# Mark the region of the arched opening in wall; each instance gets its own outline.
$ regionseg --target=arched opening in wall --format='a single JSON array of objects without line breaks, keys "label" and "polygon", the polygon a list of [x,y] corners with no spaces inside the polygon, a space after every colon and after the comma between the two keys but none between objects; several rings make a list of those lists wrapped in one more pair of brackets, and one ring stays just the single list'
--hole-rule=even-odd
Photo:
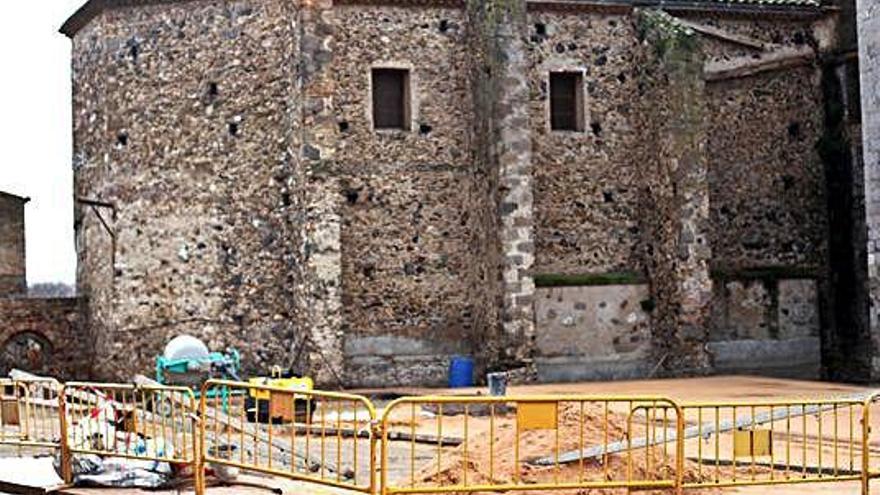
[{"label": "arched opening in wall", "polygon": [[0,350],[0,375],[7,376],[12,369],[19,369],[29,371],[36,371],[44,369],[49,365],[53,352],[53,347],[47,338],[42,334],[36,331],[27,330],[16,333],[4,341]]}]

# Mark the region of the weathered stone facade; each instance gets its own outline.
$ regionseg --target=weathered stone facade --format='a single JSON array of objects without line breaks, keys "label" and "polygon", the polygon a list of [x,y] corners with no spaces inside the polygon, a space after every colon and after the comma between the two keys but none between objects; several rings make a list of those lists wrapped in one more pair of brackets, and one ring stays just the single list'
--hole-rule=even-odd
[{"label": "weathered stone facade", "polygon": [[249,363],[284,362],[297,343],[295,293],[300,280],[293,269],[301,263],[298,226],[307,222],[298,193],[298,159],[290,151],[288,139],[301,126],[293,104],[300,91],[294,75],[297,28],[291,20],[291,4],[280,1],[247,3],[196,2],[107,11],[98,22],[90,23],[74,41],[75,99],[74,103],[75,179],[79,292],[86,301],[86,325],[96,345],[95,374],[103,377],[118,371],[120,361],[147,370],[170,338],[181,333],[195,334],[214,348],[237,347]]},{"label": "weathered stone facade", "polygon": [[615,379],[644,377],[652,372],[652,355],[651,316],[649,311],[650,289],[645,283],[628,285],[602,286],[541,287],[537,291],[535,308],[537,333],[537,377],[543,381],[568,381],[588,379]]},{"label": "weathered stone facade", "polygon": [[0,192],[0,297],[23,294],[27,291],[26,273],[24,208],[29,199],[2,192]]},{"label": "weathered stone facade", "polygon": [[0,299],[0,374],[6,376],[9,371],[15,368],[52,376],[62,379],[83,379],[88,377],[91,354],[89,340],[82,338],[80,320],[81,309],[77,298],[35,298],[20,297]]},{"label": "weathered stone facade", "polygon": [[[830,49],[828,13],[809,1],[774,6],[707,2],[700,8],[665,2],[665,11],[605,3],[483,0],[386,1],[162,0],[139,5],[93,0],[63,28],[73,41],[77,250],[85,323],[96,346],[95,375],[120,377],[148,366],[167,340],[180,332],[200,336],[213,348],[238,347],[249,371],[263,371],[270,365],[298,366],[328,385],[440,384],[453,354],[475,355],[480,369],[515,369],[543,379],[609,378],[732,370],[725,345],[749,340],[762,349],[791,350],[792,363],[807,376],[820,372],[818,356],[800,349],[830,324],[819,315],[830,288],[826,176],[816,145],[824,131],[820,57]],[[408,69],[408,130],[373,129],[371,69]],[[549,73],[572,71],[582,76],[583,130],[553,131],[549,121]],[[760,269],[775,274],[765,293],[742,295]],[[746,318],[738,308],[745,304],[762,317]]]},{"label": "weathered stone facade", "polygon": [[869,310],[869,329],[871,340],[869,347],[871,356],[870,369],[875,379],[880,377],[880,309],[880,41],[876,34],[880,28],[880,4],[875,0],[857,0],[857,25],[860,76],[861,104],[862,157],[864,165],[864,207],[867,229],[866,248],[867,284],[870,301]]},{"label": "weathered stone facade", "polygon": [[[639,51],[636,27],[629,12],[580,13],[534,8],[529,17],[531,63],[530,82],[532,96],[530,112],[535,168],[535,210],[537,257],[535,269],[537,273],[581,273],[644,272],[644,258],[638,248],[641,238],[639,225],[640,207],[640,165],[633,155],[639,146],[640,139],[634,123],[638,100],[635,58]],[[584,70],[586,77],[585,132],[560,132],[550,130],[547,107],[549,95],[548,73],[554,70]]]},{"label": "weathered stone facade", "polygon": [[90,372],[89,366],[92,355],[88,341],[83,337],[79,323],[82,311],[78,298],[46,298],[28,297],[25,243],[25,205],[31,200],[0,191],[0,375],[5,376],[12,369],[17,368],[39,373],[48,373],[61,378],[85,378]]},{"label": "weathered stone facade", "polygon": [[648,260],[648,272],[657,304],[653,324],[653,348],[657,366],[669,372],[681,371],[697,374],[707,373],[711,366],[704,346],[709,328],[708,316],[711,288],[709,273],[711,246],[707,237],[709,210],[708,170],[710,157],[706,152],[707,133],[706,84],[704,77],[704,55],[696,33],[665,12],[641,11],[638,17],[640,36],[650,48],[643,53],[639,78],[642,87],[639,129],[653,147],[653,151],[643,150],[641,184],[647,207],[642,213]]},{"label": "weathered stone facade", "polygon": [[717,281],[714,287],[711,331],[707,348],[716,370],[723,372],[742,372],[796,377],[821,375],[821,351],[819,301],[820,295],[816,281],[808,278],[798,279],[759,278]]}]

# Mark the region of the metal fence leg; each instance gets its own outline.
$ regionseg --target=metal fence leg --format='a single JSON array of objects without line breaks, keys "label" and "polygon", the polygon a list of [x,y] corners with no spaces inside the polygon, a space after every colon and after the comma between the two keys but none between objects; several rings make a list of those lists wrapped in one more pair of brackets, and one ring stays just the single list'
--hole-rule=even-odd
[{"label": "metal fence leg", "polygon": [[194,418],[194,433],[198,432],[197,436],[198,440],[195,452],[194,475],[195,479],[195,495],[205,495],[206,491],[206,472],[205,453],[204,451],[206,443],[205,438],[206,433],[205,428],[205,416],[206,406],[204,392],[198,402],[198,418]]},{"label": "metal fence leg", "polygon": [[[373,430],[371,444],[371,458],[370,462],[371,476],[371,486],[373,495],[381,494],[385,495],[387,484],[388,462],[388,440],[386,422],[384,417]],[[379,471],[379,477],[378,484],[376,477],[377,461],[376,444],[381,438],[378,467]]]},{"label": "metal fence leg", "polygon": [[684,410],[680,407],[678,403],[674,403],[677,418],[676,427],[676,469],[677,471],[675,479],[676,484],[675,491],[676,495],[683,495],[685,455],[685,440],[684,436],[685,425]]},{"label": "metal fence leg", "polygon": [[60,434],[61,435],[60,444],[62,478],[65,484],[70,484],[73,482],[72,467],[72,460],[70,451],[70,447],[68,443],[68,428],[66,400],[66,387],[62,387],[59,393]]},{"label": "metal fence leg", "polygon": [[873,401],[873,397],[868,399],[864,403],[862,433],[862,453],[863,457],[862,461],[861,478],[861,482],[862,486],[861,491],[862,495],[870,495],[870,451],[869,447],[870,435],[870,407]]}]

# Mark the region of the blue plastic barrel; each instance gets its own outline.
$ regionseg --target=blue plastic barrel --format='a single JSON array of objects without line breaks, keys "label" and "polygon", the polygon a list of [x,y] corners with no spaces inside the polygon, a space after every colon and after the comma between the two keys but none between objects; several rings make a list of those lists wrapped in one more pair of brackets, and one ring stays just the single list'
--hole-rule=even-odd
[{"label": "blue plastic barrel", "polygon": [[450,362],[448,382],[450,388],[472,387],[474,383],[473,374],[474,376],[474,362],[472,358],[463,356],[454,356]]}]

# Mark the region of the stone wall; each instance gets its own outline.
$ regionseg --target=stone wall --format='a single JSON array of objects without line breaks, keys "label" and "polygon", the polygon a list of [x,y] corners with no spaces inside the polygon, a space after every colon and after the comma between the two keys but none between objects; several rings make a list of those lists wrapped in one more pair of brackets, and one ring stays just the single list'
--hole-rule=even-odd
[{"label": "stone wall", "polygon": [[859,63],[861,87],[862,147],[862,155],[864,166],[864,190],[865,212],[867,227],[867,263],[870,304],[869,322],[872,341],[873,359],[871,368],[875,378],[880,374],[880,359],[877,355],[877,351],[880,347],[880,40],[876,35],[880,26],[880,4],[875,0],[856,0],[857,12]]},{"label": "stone wall", "polygon": [[26,279],[24,207],[28,200],[9,194],[0,192],[0,297],[11,295],[18,295],[26,293],[27,289]]},{"label": "stone wall", "polygon": [[0,299],[0,375],[7,376],[9,370],[16,368],[68,380],[88,378],[91,350],[81,332],[79,298],[40,299],[23,297]]},{"label": "stone wall", "polygon": [[[636,132],[633,122],[637,98],[637,80],[634,73],[634,53],[638,44],[633,23],[629,14],[599,13],[580,15],[552,10],[533,9],[529,14],[528,26],[530,55],[530,119],[535,177],[536,272],[565,274],[644,271],[644,260],[638,248],[641,237],[638,223],[639,211],[639,162],[634,158],[638,148],[647,144]],[[548,73],[560,70],[583,72],[586,85],[584,93],[584,131],[550,131]]]},{"label": "stone wall", "polygon": [[[240,347],[249,373],[279,364],[314,374],[321,386],[443,384],[451,355],[473,354],[482,370],[518,368],[546,379],[604,378],[733,370],[706,346],[762,340],[784,347],[825,324],[806,316],[795,322],[781,310],[790,291],[800,295],[799,315],[820,315],[828,256],[825,179],[815,145],[822,131],[822,87],[814,62],[731,78],[715,78],[712,68],[762,56],[759,49],[688,28],[694,22],[775,48],[798,50],[820,44],[811,20],[693,13],[676,18],[658,10],[635,15],[630,8],[515,1],[374,2],[370,1],[193,0],[105,10],[74,35],[74,114],[78,279],[98,377],[120,377],[149,367],[165,342],[178,333],[195,333],[213,348]],[[411,130],[392,131],[372,129],[370,73],[375,66],[410,70]],[[547,74],[558,69],[584,74],[584,130],[575,132],[549,131]],[[742,286],[742,271],[768,267],[792,272],[763,294]],[[561,287],[535,288],[537,279],[570,276]],[[764,329],[796,328],[807,334],[779,339]],[[713,284],[712,271],[735,275]]]},{"label": "stone wall", "polygon": [[772,72],[741,79],[715,82],[708,86],[709,139],[708,144],[711,199],[711,243],[713,250],[713,267],[735,269],[773,266],[807,269],[819,271],[826,261],[826,209],[824,168],[816,150],[822,131],[822,98],[818,69],[811,64],[782,72]]},{"label": "stone wall", "polygon": [[[514,361],[519,349],[506,346],[502,339],[503,331],[500,322],[506,318],[501,310],[504,304],[504,279],[499,275],[505,255],[501,247],[502,241],[498,233],[501,222],[500,214],[502,174],[497,165],[495,146],[497,140],[493,114],[500,82],[491,66],[498,55],[494,34],[496,27],[492,17],[492,4],[481,0],[468,0],[465,6],[467,17],[466,35],[469,58],[470,101],[473,109],[473,118],[470,124],[471,139],[470,154],[472,162],[470,173],[474,203],[483,205],[471,212],[471,244],[467,247],[477,261],[471,274],[470,299],[478,310],[474,316],[475,340],[480,343],[472,351],[478,358],[478,377],[484,368],[506,369],[522,365]],[[514,349],[512,360],[509,349]],[[506,349],[509,357],[503,357]]]},{"label": "stone wall", "polygon": [[815,379],[820,377],[822,363],[821,358],[819,300],[820,296],[816,280],[807,278],[799,279],[783,279],[765,275],[764,277],[746,278],[736,280],[716,279],[713,292],[712,321],[708,348],[716,371],[724,373],[743,373]]},{"label": "stone wall", "polygon": [[[334,174],[340,182],[344,352],[348,377],[361,384],[443,383],[451,354],[470,354],[479,314],[489,310],[471,290],[480,261],[471,249],[478,231],[475,213],[485,207],[475,196],[470,124],[474,119],[470,96],[467,41],[468,24],[465,9],[441,7],[415,9],[403,6],[342,5],[334,8],[336,47],[345,47],[334,54],[332,65],[335,87],[333,116],[339,129]],[[412,119],[411,130],[376,130],[372,128],[370,77],[373,67],[398,67],[410,70]]]},{"label": "stone wall", "polygon": [[533,178],[534,174],[533,153],[529,124],[529,73],[527,21],[527,0],[498,0],[487,3],[493,29],[489,70],[496,82],[497,91],[491,116],[496,142],[493,149],[499,176],[499,232],[502,260],[501,360],[524,365],[530,375],[533,371],[531,364],[535,334],[534,317],[534,296],[535,288],[532,270],[535,259],[535,234]]},{"label": "stone wall", "polygon": [[535,310],[538,331],[536,341],[536,366],[539,380],[547,382],[585,380],[625,379],[647,376],[654,366],[651,360],[651,296],[647,284],[627,285],[563,287],[542,287],[537,290]]},{"label": "stone wall", "polygon": [[395,383],[408,383],[418,372],[417,382],[442,383],[450,354],[470,353],[473,347],[474,315],[486,308],[476,307],[468,297],[470,276],[474,262],[468,249],[470,233],[469,205],[470,197],[465,174],[448,171],[416,171],[407,173],[397,170],[394,176],[354,178],[346,181],[345,189],[353,200],[346,203],[342,231],[345,348],[351,373],[376,374],[375,382],[381,382],[383,365],[375,359],[381,356],[394,361],[386,364]]},{"label": "stone wall", "polygon": [[[297,354],[301,353],[308,358],[303,362],[294,362],[296,373],[310,373],[320,386],[340,387],[344,381],[342,342],[342,278],[340,234],[342,200],[337,179],[327,173],[334,162],[338,132],[333,113],[334,80],[329,69],[333,53],[334,29],[331,0],[320,0],[289,6],[297,9],[288,13],[299,22],[292,31],[294,53],[290,71],[296,82],[295,93],[288,96],[294,121],[288,130],[290,155],[296,158],[287,189],[293,198],[287,215],[293,227],[286,235],[298,246],[289,264],[296,280],[292,302],[296,309],[295,323],[302,331],[289,362],[298,360]],[[301,96],[301,101],[297,100],[297,91]]]},{"label": "stone wall", "polygon": [[[823,371],[820,331],[834,325],[819,309],[828,306],[828,179],[819,151],[823,133],[824,102],[818,56],[829,45],[821,23],[811,20],[751,20],[702,17],[697,20],[761,45],[747,46],[708,36],[703,45],[713,71],[707,85],[710,210],[710,239],[713,255],[711,262],[714,284],[708,349],[715,371],[749,373],[817,379]],[[770,70],[745,73],[717,71],[743,66],[774,52],[800,51],[806,55],[783,70]]]},{"label": "stone wall", "polygon": [[653,317],[653,353],[663,374],[702,374],[710,371],[711,363],[704,349],[708,331],[708,315],[712,284],[708,273],[712,252],[708,237],[709,221],[709,194],[706,146],[708,135],[706,126],[707,110],[703,52],[700,39],[695,32],[675,18],[661,11],[640,11],[637,18],[640,36],[643,41],[639,64],[640,108],[639,131],[653,148],[644,149],[640,159],[642,175],[641,182],[644,201],[643,228],[646,238],[647,270],[656,305]]},{"label": "stone wall", "polygon": [[73,40],[75,197],[108,204],[96,208],[81,202],[76,206],[80,291],[86,299],[86,320],[95,344],[97,376],[123,378],[132,371],[150,370],[164,343],[177,334],[190,333],[204,339],[212,349],[239,348],[250,371],[262,371],[271,363],[287,364],[296,335],[292,291],[297,256],[287,234],[292,200],[288,188],[295,157],[289,155],[286,140],[293,125],[288,111],[296,92],[292,78],[294,35],[289,2],[258,1],[248,2],[190,2],[108,10],[89,24]]}]

